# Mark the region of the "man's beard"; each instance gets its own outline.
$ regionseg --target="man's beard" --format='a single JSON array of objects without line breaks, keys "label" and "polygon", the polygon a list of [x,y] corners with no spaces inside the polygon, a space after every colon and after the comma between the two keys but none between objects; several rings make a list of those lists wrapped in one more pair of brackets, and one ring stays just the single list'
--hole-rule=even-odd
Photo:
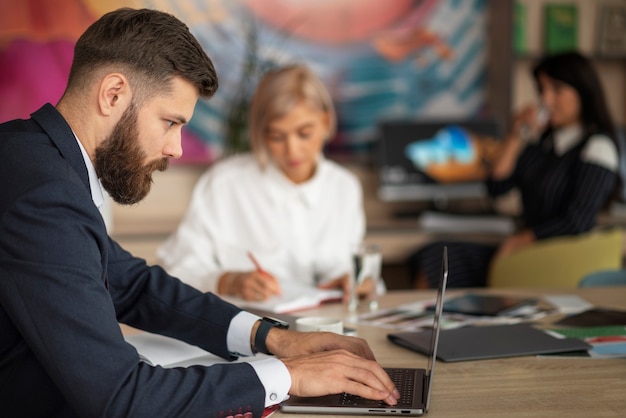
[{"label": "man's beard", "polygon": [[127,205],[135,204],[143,199],[150,190],[152,182],[152,173],[157,170],[162,171],[166,170],[168,166],[168,158],[163,158],[144,164],[146,157],[138,142],[137,116],[138,112],[136,106],[132,103],[124,113],[108,138],[96,149],[94,165],[96,173],[102,185],[116,203]]}]

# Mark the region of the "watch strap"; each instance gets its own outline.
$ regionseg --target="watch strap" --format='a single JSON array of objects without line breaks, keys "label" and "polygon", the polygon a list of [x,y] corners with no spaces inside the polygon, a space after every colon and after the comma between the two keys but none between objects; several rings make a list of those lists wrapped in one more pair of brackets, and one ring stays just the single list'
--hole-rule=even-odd
[{"label": "watch strap", "polygon": [[267,334],[269,334],[270,330],[276,326],[276,324],[267,320],[268,319],[263,318],[256,331],[256,335],[254,337],[254,351],[267,354],[271,354],[265,345],[265,341],[267,338]]},{"label": "watch strap", "polygon": [[254,340],[254,351],[272,355],[272,353],[268,350],[266,346],[266,342],[267,336],[271,328],[275,327],[284,328],[286,327],[274,319],[266,318],[262,318],[256,333]]}]

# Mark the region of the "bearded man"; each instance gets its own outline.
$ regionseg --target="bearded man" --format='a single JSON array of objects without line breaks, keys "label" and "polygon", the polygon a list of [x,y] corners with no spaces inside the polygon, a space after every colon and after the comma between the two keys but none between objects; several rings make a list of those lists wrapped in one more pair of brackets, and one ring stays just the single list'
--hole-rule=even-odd
[{"label": "bearded man", "polygon": [[[120,9],[103,15],[78,39],[67,87],[56,107],[47,103],[28,118],[0,124],[0,185],[0,404],[3,417],[159,417],[234,416],[261,417],[265,408],[280,402],[289,394],[309,396],[346,392],[395,404],[399,395],[364,340],[327,333],[302,333],[278,328],[271,319],[258,317],[225,302],[213,294],[198,291],[126,252],[108,236],[99,208],[104,203],[100,183],[119,204],[137,203],[149,192],[152,172],[166,169],[168,159],[181,157],[181,128],[191,119],[198,97],[211,98],[217,87],[217,77],[212,63],[186,26],[172,15],[152,10]],[[125,342],[118,323],[181,339],[229,360],[259,352],[272,353],[276,356],[249,362],[167,369],[142,363],[136,350]]]}]

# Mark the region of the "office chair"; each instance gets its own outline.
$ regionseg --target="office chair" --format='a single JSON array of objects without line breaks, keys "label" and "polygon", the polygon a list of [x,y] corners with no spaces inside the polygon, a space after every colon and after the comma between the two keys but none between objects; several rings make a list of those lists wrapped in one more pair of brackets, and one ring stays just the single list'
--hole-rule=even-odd
[{"label": "office chair", "polygon": [[577,287],[582,277],[597,271],[621,269],[623,260],[623,234],[620,228],[600,230],[575,236],[559,237],[539,241],[529,247],[497,260],[492,264],[488,283],[490,287]]}]

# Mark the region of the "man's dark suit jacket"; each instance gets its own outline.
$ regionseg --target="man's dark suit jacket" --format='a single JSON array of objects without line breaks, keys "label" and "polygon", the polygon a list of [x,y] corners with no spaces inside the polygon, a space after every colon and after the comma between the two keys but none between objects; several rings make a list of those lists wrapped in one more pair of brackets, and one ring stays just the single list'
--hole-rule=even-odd
[{"label": "man's dark suit jacket", "polygon": [[182,369],[165,369],[140,362],[136,350],[124,341],[118,322],[184,340],[225,358],[231,358],[226,345],[226,336],[230,321],[240,310],[211,294],[204,294],[167,275],[160,267],[148,267],[144,260],[133,257],[108,236],[102,217],[92,201],[87,170],[78,145],[69,126],[53,106],[47,104],[32,115],[32,119],[13,121],[0,125],[0,274],[0,415],[14,417],[58,416],[167,417],[227,416],[252,412],[253,417],[261,417],[264,404],[264,389],[250,364],[240,363]]}]

